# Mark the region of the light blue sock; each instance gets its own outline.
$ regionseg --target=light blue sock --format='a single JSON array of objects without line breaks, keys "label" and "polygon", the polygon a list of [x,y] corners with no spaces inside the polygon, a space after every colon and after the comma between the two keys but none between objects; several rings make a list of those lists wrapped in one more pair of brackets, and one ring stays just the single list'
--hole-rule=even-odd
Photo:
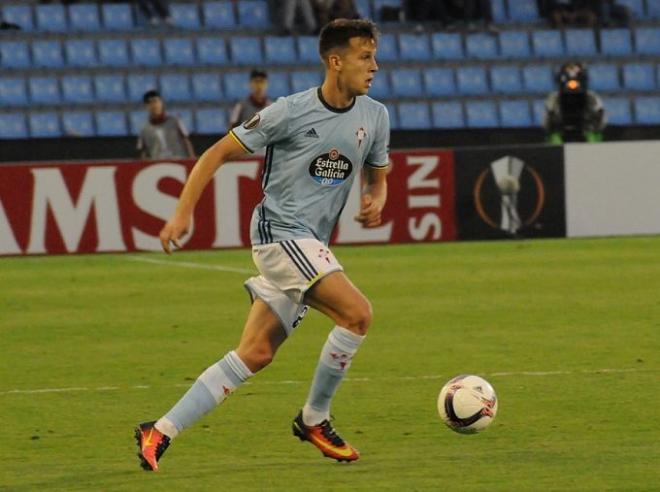
[{"label": "light blue sock", "polygon": [[230,394],[253,374],[238,356],[234,350],[225,355],[223,359],[206,369],[192,386],[184,395],[170,410],[167,414],[156,422],[155,427],[160,431],[172,439],[181,431],[191,425],[222,402]]},{"label": "light blue sock", "polygon": [[343,327],[335,326],[323,347],[307,401],[303,409],[303,420],[306,425],[316,425],[329,418],[330,406],[331,401],[340,383],[351,364],[352,359],[365,337],[353,333]]}]

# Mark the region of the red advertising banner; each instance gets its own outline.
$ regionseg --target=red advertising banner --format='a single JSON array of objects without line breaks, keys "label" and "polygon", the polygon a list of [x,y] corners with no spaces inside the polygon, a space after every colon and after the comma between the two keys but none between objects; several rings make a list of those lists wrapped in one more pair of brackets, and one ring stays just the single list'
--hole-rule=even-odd
[{"label": "red advertising banner", "polygon": [[[74,253],[117,252],[160,249],[158,234],[165,221],[173,213],[177,197],[194,163],[189,161],[161,162],[136,162],[113,161],[86,163],[28,163],[0,165],[0,255],[61,254]],[[359,208],[359,182],[355,182],[333,238],[333,244],[407,242],[452,240],[456,238],[453,159],[452,151],[433,151],[392,152],[393,167],[388,177],[389,197],[381,226],[367,230],[353,220]],[[193,231],[184,239],[185,249],[205,249],[249,246],[249,224],[253,208],[261,199],[260,179],[262,158],[249,159],[225,164],[205,190],[195,211]]]}]

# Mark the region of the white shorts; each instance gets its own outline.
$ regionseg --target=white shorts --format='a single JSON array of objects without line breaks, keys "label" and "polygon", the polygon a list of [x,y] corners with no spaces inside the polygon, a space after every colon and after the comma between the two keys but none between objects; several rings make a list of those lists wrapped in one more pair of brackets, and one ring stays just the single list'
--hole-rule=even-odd
[{"label": "white shorts", "polygon": [[287,333],[290,334],[299,324],[309,308],[303,304],[304,296],[308,289],[325,276],[336,271],[344,270],[328,247],[316,239],[307,238],[253,246],[253,260],[261,275],[248,279],[245,284],[253,302],[257,298],[263,300],[278,316]]}]

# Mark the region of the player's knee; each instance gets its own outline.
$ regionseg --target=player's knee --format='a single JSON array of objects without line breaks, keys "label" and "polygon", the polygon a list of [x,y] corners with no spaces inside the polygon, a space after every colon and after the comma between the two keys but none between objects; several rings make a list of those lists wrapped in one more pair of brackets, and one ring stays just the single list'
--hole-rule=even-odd
[{"label": "player's knee", "polygon": [[268,366],[273,360],[275,356],[275,351],[268,344],[252,344],[249,346],[244,348],[240,356],[243,361],[253,373],[255,373]]},{"label": "player's knee", "polygon": [[372,321],[373,315],[372,307],[369,301],[365,298],[360,302],[356,303],[348,314],[346,321],[346,328],[359,335],[366,335]]}]

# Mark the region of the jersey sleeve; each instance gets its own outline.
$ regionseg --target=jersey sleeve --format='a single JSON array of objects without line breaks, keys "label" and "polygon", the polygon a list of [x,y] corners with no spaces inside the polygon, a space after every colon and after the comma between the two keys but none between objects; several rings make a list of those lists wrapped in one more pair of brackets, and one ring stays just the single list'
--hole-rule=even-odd
[{"label": "jersey sleeve", "polygon": [[257,150],[283,139],[287,135],[288,119],[288,104],[286,98],[280,98],[273,104],[263,109],[244,122],[243,124],[232,129],[229,133],[246,151],[252,153]]},{"label": "jersey sleeve", "polygon": [[383,107],[378,120],[378,124],[375,133],[375,138],[365,161],[365,164],[377,168],[386,168],[389,164],[389,151],[390,129],[389,116],[386,108]]}]

